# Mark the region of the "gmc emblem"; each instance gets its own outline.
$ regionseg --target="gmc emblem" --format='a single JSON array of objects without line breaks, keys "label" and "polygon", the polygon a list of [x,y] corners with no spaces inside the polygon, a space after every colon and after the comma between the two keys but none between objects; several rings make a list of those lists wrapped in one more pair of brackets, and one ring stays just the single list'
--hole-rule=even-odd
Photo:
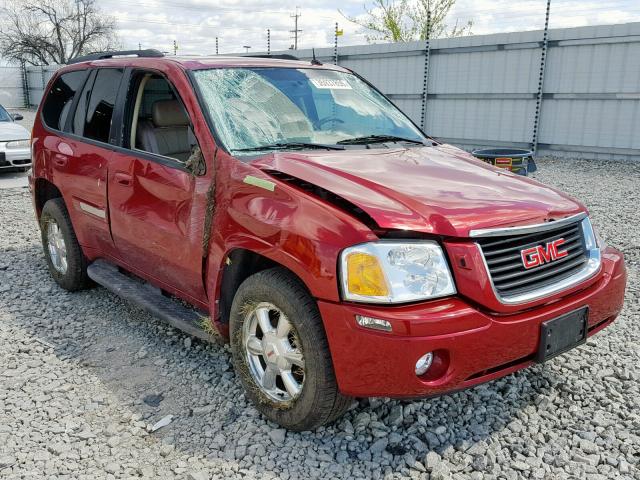
[{"label": "gmc emblem", "polygon": [[546,244],[546,248],[541,245],[525,249],[521,251],[521,256],[524,268],[529,269],[566,257],[569,253],[565,250],[558,249],[565,243],[565,238],[560,238]]}]

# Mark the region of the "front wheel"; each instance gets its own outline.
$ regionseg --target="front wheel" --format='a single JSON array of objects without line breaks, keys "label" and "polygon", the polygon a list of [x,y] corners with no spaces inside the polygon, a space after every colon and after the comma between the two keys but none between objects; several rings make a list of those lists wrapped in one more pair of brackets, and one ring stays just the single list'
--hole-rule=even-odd
[{"label": "front wheel", "polygon": [[298,431],[310,430],[334,420],[347,410],[351,402],[350,398],[342,395],[338,390],[328,345],[322,322],[316,303],[297,278],[282,268],[274,268],[257,273],[243,282],[236,293],[232,306],[230,323],[232,348],[234,365],[249,398],[266,417],[286,428]]}]

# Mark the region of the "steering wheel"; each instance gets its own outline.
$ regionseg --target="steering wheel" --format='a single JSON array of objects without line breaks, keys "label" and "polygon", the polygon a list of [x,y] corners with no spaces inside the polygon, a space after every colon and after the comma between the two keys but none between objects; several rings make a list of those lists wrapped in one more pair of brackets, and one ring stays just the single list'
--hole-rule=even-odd
[{"label": "steering wheel", "polygon": [[319,129],[321,126],[330,121],[333,121],[340,124],[345,124],[344,120],[341,119],[337,117],[331,116],[330,116],[320,119],[313,123],[314,127]]}]

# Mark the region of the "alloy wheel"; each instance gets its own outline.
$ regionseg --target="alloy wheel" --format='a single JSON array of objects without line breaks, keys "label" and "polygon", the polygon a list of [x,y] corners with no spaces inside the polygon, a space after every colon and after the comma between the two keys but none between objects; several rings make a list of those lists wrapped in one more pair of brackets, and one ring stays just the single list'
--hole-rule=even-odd
[{"label": "alloy wheel", "polygon": [[285,403],[294,400],[302,393],[305,377],[305,367],[303,354],[297,333],[287,317],[280,309],[271,303],[262,302],[251,309],[246,315],[244,320],[242,345],[245,352],[245,356],[250,373],[255,383],[262,392],[272,400],[278,403]]},{"label": "alloy wheel", "polygon": [[66,274],[68,267],[67,254],[67,250],[64,238],[61,229],[55,220],[51,219],[50,220],[47,225],[47,245],[49,254],[52,264],[56,271],[63,275]]}]

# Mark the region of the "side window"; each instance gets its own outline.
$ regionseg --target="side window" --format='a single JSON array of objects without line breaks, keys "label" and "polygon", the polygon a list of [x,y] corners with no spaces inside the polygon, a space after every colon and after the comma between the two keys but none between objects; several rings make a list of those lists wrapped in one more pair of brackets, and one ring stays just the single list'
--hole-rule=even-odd
[{"label": "side window", "polygon": [[184,164],[195,153],[199,155],[199,147],[191,126],[191,122],[182,102],[166,79],[160,75],[148,72],[141,72],[133,77],[133,87],[130,91],[127,109],[129,113],[127,122],[128,140],[129,148],[154,154],[173,159]]},{"label": "side window", "polygon": [[42,111],[44,122],[48,127],[58,130],[63,130],[69,112],[76,92],[80,87],[85,78],[86,70],[79,70],[62,74],[54,83],[51,89],[44,100]]},{"label": "side window", "polygon": [[105,68],[98,70],[91,88],[91,92],[87,99],[84,95],[84,91],[76,110],[76,118],[74,118],[74,132],[78,133],[77,116],[82,114],[81,107],[86,108],[86,115],[84,121],[84,127],[82,135],[87,138],[97,140],[108,144],[111,124],[117,94],[123,75],[123,69]]}]

